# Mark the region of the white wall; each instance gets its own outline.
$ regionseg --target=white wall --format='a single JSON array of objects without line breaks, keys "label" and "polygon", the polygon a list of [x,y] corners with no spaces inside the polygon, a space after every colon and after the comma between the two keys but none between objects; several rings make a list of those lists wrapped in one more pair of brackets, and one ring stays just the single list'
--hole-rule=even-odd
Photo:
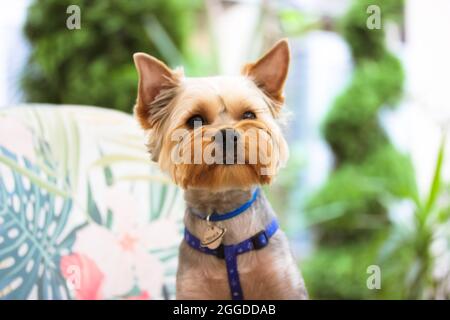
[{"label": "white wall", "polygon": [[[419,187],[423,196],[427,193],[430,185],[437,155],[439,144],[442,134],[442,126],[450,123],[450,0],[440,0],[426,1],[420,0],[406,0],[406,43],[403,54],[407,77],[406,98],[403,107],[392,116],[388,118],[386,123],[394,139],[400,147],[411,154],[416,168]],[[444,167],[444,177],[447,182],[450,178],[450,154],[448,154]]]},{"label": "white wall", "polygon": [[22,31],[22,26],[25,20],[26,12],[29,0],[14,0],[12,1],[1,1],[0,4],[0,108],[5,106],[14,104],[22,100],[22,96],[19,87],[20,72],[26,59],[28,50]]}]

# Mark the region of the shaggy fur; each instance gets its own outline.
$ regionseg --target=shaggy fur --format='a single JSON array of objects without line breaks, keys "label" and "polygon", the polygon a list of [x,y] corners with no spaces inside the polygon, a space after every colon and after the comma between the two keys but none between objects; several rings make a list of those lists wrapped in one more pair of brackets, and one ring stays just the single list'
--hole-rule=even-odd
[{"label": "shaggy fur", "polygon": [[[209,214],[213,212],[225,212],[235,209],[248,200],[254,187],[270,183],[280,167],[284,165],[288,157],[288,148],[279,125],[284,98],[283,89],[289,62],[289,49],[286,41],[282,40],[259,60],[244,67],[241,76],[227,77],[187,78],[179,71],[172,71],[159,60],[142,53],[135,54],[134,58],[139,74],[139,88],[135,114],[142,127],[148,131],[148,148],[153,160],[184,190],[187,209],[184,220],[186,227],[200,239],[207,226],[206,222],[191,214],[190,210]],[[306,299],[307,295],[303,280],[291,254],[285,234],[279,229],[265,248],[238,255],[238,265],[242,288],[246,299]],[[183,242],[180,247],[179,264],[177,276],[177,299],[230,299],[230,294],[224,261],[201,253],[191,248]],[[221,241],[225,244],[234,244],[246,239],[263,230],[275,215],[262,192],[251,208],[237,217],[218,223],[228,229]],[[202,138],[199,147],[202,154],[214,153],[218,142],[213,138],[221,129],[232,129],[240,135],[236,146],[241,152],[243,162],[227,165],[219,163],[208,163],[200,156],[200,161],[195,161],[198,154],[195,150],[196,138]],[[194,116],[200,116],[206,121],[202,127],[193,129],[188,126],[189,119]],[[256,150],[250,142],[256,132],[259,138]],[[255,119],[242,119],[245,112],[253,112]],[[180,162],[174,161],[174,153],[185,161]],[[257,161],[251,161],[255,153]]]}]

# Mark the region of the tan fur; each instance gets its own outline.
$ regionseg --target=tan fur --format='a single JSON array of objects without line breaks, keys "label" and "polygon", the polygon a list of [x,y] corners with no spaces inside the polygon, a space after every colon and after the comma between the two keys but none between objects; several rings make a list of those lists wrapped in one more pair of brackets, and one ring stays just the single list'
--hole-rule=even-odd
[{"label": "tan fur", "polygon": [[[258,86],[262,89],[273,99],[278,102],[278,106],[284,102],[283,88],[287,75],[290,58],[289,46],[286,40],[281,40],[272,49],[256,62],[245,65],[242,70],[243,74],[253,79]],[[277,112],[279,112],[279,108],[277,108]]]},{"label": "tan fur", "polygon": [[[226,167],[218,165],[195,164],[185,165],[174,165],[170,159],[176,141],[171,142],[171,137],[174,131],[184,127],[187,120],[190,116],[200,113],[210,120],[207,130],[214,132],[225,127],[231,127],[241,132],[244,137],[247,129],[259,128],[272,137],[270,143],[276,143],[281,151],[268,167],[272,166],[275,174],[277,168],[285,163],[288,157],[288,149],[277,122],[272,115],[272,105],[267,102],[268,98],[253,82],[243,76],[232,77],[190,78],[184,79],[178,87],[178,94],[166,107],[166,120],[159,125],[154,124],[149,143],[152,155],[159,163],[162,169],[170,174],[175,182],[184,188],[191,187],[208,187],[216,190],[233,187],[243,187],[255,184],[266,184],[271,182],[273,175],[259,175],[261,165],[239,165]],[[240,121],[239,117],[247,110],[257,113],[258,119],[252,120]],[[185,138],[186,141],[193,141],[195,131]],[[205,139],[204,148],[210,143]],[[203,129],[202,135],[206,134]],[[156,146],[162,144],[161,148]],[[190,143],[187,148],[191,148]]]},{"label": "tan fur", "polygon": [[[287,43],[284,39],[274,46],[265,56],[255,63],[246,65],[241,76],[227,77],[186,78],[180,73],[171,70],[161,62],[145,54],[135,54],[135,60],[139,73],[139,88],[135,114],[142,127],[149,132],[148,148],[153,160],[172,177],[173,181],[184,189],[188,208],[194,208],[203,213],[224,212],[235,209],[250,198],[252,189],[256,186],[270,183],[277,172],[288,159],[288,148],[279,125],[280,114],[284,100],[283,89],[289,62],[289,51]],[[238,255],[238,267],[245,299],[306,299],[307,295],[302,278],[290,251],[287,239],[282,231],[278,230],[266,248]],[[224,260],[195,251],[184,242],[180,245],[179,266],[177,277],[177,299],[230,299],[230,294]],[[194,143],[196,137],[202,137],[200,150],[207,153],[216,142],[211,137],[222,129],[233,129],[241,135],[237,146],[243,150],[244,163],[231,165],[199,163],[177,163],[173,161],[173,151],[177,150],[185,159],[194,160]],[[234,244],[246,239],[263,230],[275,215],[265,196],[261,195],[251,208],[237,217],[220,223],[228,230],[223,239],[223,244]],[[251,162],[252,146],[248,141],[254,132],[261,138],[260,142],[266,147],[266,162],[259,159],[256,163]],[[200,239],[207,225],[205,221],[197,218],[187,210],[184,221],[188,229]],[[188,118],[199,114],[207,122],[203,127],[193,130],[186,125]],[[242,115],[250,110],[257,118],[242,120]],[[172,139],[182,129],[182,135],[179,140]],[[262,145],[258,144],[256,152],[262,153]],[[269,174],[262,173],[264,168]]]}]

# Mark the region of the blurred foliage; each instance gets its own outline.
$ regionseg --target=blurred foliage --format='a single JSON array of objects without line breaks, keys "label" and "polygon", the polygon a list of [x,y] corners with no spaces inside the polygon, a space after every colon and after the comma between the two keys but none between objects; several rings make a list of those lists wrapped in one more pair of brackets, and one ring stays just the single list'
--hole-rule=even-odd
[{"label": "blurred foliage", "polygon": [[319,19],[309,14],[306,14],[296,9],[292,8],[283,8],[278,11],[278,18],[280,22],[283,33],[292,36],[301,36],[310,31],[317,29],[321,27],[321,23]]},{"label": "blurred foliage", "polygon": [[[384,26],[387,21],[395,21],[402,24],[404,0],[377,0],[373,1],[365,0],[358,1],[354,0],[349,10],[340,23],[341,32],[344,37],[351,47],[353,57],[358,64],[360,59],[365,60],[377,60],[382,59],[387,53],[385,45],[385,33]],[[367,20],[371,13],[367,13],[369,7],[374,5],[380,8],[382,28],[378,29],[367,29]]]},{"label": "blurred foliage", "polygon": [[393,106],[401,95],[403,80],[403,72],[399,60],[387,53],[383,58],[375,61],[369,59],[360,61],[356,66],[352,80],[347,90],[338,97],[326,118],[323,130],[325,138],[332,149],[338,166],[342,163],[351,162],[355,164],[361,163],[370,155],[372,151],[388,143],[386,135],[379,122],[378,113],[382,107]]},{"label": "blurred foliage", "polygon": [[[392,145],[379,120],[380,111],[384,108],[393,108],[401,97],[404,78],[403,70],[399,60],[386,50],[384,28],[371,30],[366,25],[368,16],[367,9],[370,5],[377,5],[381,8],[383,26],[388,20],[397,20],[402,16],[403,1],[381,0],[355,0],[349,10],[340,23],[341,33],[349,44],[353,57],[355,66],[352,78],[347,88],[335,101],[323,124],[323,133],[334,154],[335,167],[327,182],[308,202],[306,207],[308,218],[315,226],[318,251],[309,260],[304,262],[305,277],[313,298],[401,298],[402,292],[401,288],[377,290],[369,290],[366,286],[367,273],[366,268],[371,265],[379,265],[383,271],[383,284],[394,283],[399,286],[403,283],[399,277],[405,273],[413,251],[402,251],[397,260],[380,261],[379,253],[384,242],[388,238],[391,225],[388,213],[388,204],[395,200],[405,198],[417,201],[418,197],[413,167],[409,158],[396,150]],[[330,266],[325,270],[318,271],[324,266]]]},{"label": "blurred foliage", "polygon": [[[137,89],[137,75],[131,55],[136,52],[145,52],[163,60],[173,67],[183,62],[182,57],[189,59],[193,55],[187,48],[186,40],[193,27],[196,10],[200,7],[201,1],[165,0],[146,0],[136,1],[120,0],[100,1],[78,0],[41,0],[33,2],[29,8],[25,28],[25,33],[31,45],[31,55],[23,74],[22,85],[28,101],[37,102],[96,105],[130,112],[135,102]],[[66,26],[66,19],[70,16],[65,11],[69,5],[79,5],[81,12],[81,30],[69,30]],[[187,61],[188,66],[194,64]]]},{"label": "blurred foliage", "polygon": [[381,284],[381,289],[377,290],[367,290],[367,279],[370,275],[367,271],[367,267],[374,264],[373,257],[378,255],[379,248],[384,242],[385,234],[379,232],[378,237],[369,242],[354,242],[345,246],[325,247],[315,253],[314,258],[301,265],[304,278],[306,279],[310,296],[314,298],[332,299],[381,299],[385,298],[396,299],[400,299],[404,297],[404,292],[402,287],[399,283],[399,279],[404,278],[404,265],[411,263],[411,256],[410,252],[403,250],[399,252],[395,259],[395,264],[388,260],[384,261],[377,261],[377,265],[380,267],[382,279]]}]

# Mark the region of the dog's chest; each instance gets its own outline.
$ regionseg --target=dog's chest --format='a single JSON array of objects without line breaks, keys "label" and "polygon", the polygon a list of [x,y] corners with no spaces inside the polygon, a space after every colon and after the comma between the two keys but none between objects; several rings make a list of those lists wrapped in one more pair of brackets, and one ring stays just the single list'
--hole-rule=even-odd
[{"label": "dog's chest", "polygon": [[[300,292],[299,283],[299,275],[289,251],[286,246],[282,244],[284,239],[281,233],[274,237],[272,243],[262,250],[248,252],[237,257],[239,277],[245,299],[273,299],[293,297],[298,292]],[[191,299],[230,299],[231,295],[225,261],[212,256],[208,256],[187,247],[181,250],[187,250],[185,257],[190,257],[181,274],[178,279],[178,290],[184,291],[183,288],[189,288],[189,295]],[[182,260],[179,264],[183,264]]]}]

